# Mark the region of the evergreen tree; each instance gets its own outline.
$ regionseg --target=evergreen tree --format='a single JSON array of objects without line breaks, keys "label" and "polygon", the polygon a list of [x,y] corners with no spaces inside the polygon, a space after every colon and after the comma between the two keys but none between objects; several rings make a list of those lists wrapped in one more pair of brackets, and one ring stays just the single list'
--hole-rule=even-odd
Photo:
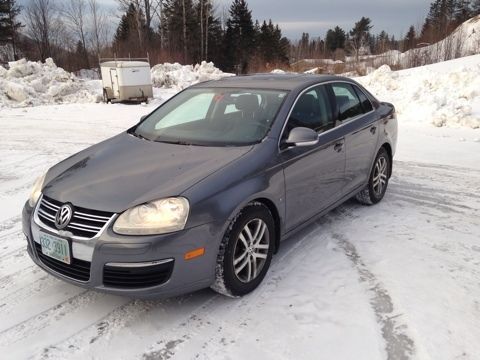
[{"label": "evergreen tree", "polygon": [[410,26],[409,30],[406,35],[404,41],[404,50],[408,50],[413,49],[416,45],[416,34],[414,26],[412,26],[414,25]]},{"label": "evergreen tree", "polygon": [[140,26],[145,30],[145,19],[141,10],[137,9],[133,3],[130,4],[126,12],[122,17],[115,33],[114,38],[113,46],[117,53],[121,56],[131,55],[136,56],[145,56],[140,42],[138,38],[139,34],[147,34],[143,31],[138,31],[137,15],[137,11],[139,11],[138,15],[140,19]]},{"label": "evergreen tree", "polygon": [[370,30],[372,29],[371,20],[363,16],[357,23],[356,21],[354,28],[349,32],[350,37],[349,39],[350,45],[355,54],[357,62],[360,53],[362,49],[364,49],[369,45],[370,41]]},{"label": "evergreen tree", "polygon": [[15,0],[0,0],[0,44],[11,44],[13,51],[13,56],[16,61],[18,57],[16,50],[16,35],[19,28],[24,27],[21,23],[17,18],[21,10],[21,8],[17,5]]},{"label": "evergreen tree", "polygon": [[270,19],[269,22],[264,21],[261,27],[259,25],[256,21],[255,27],[257,34],[257,42],[256,40],[258,54],[265,64],[284,64],[288,63],[288,51],[290,45],[288,39],[284,38],[278,25],[274,25]]},{"label": "evergreen tree", "polygon": [[333,30],[331,29],[328,30],[325,39],[325,45],[328,50],[332,52],[333,52],[337,49],[342,49],[345,47],[346,35],[345,31],[338,26],[336,26]]},{"label": "evergreen tree", "polygon": [[224,41],[226,59],[225,60],[225,66],[227,70],[243,73],[247,72],[250,58],[255,50],[255,40],[256,34],[252,18],[251,13],[245,0],[234,0],[230,7],[229,13],[229,17],[227,21],[226,31]]},{"label": "evergreen tree", "polygon": [[195,9],[192,0],[166,0],[164,6],[166,35],[169,51],[170,49],[171,54],[182,54],[181,57],[184,63],[188,63],[199,57],[195,54],[199,54],[200,46],[200,32]]}]

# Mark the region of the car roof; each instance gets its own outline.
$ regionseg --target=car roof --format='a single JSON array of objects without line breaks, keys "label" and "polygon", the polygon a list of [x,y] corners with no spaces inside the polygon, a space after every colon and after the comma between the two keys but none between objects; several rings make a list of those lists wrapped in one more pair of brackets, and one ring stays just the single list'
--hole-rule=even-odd
[{"label": "car roof", "polygon": [[226,88],[230,87],[281,90],[291,90],[301,88],[320,83],[335,81],[348,81],[354,83],[354,81],[348,78],[339,76],[331,75],[297,74],[293,73],[277,74],[268,73],[266,74],[261,74],[234,76],[221,78],[222,79],[203,82],[193,85],[193,87],[202,88]]}]

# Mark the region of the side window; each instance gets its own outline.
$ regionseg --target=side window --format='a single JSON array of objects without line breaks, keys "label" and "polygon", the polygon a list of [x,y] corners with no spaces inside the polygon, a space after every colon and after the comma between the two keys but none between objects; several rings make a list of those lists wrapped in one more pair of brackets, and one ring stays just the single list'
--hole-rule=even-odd
[{"label": "side window", "polygon": [[373,109],[372,105],[370,101],[364,93],[359,87],[355,86],[354,87],[354,88],[360,100],[360,102],[362,105],[365,114],[366,113],[367,113],[373,110]]},{"label": "side window", "polygon": [[353,88],[350,84],[344,83],[336,83],[331,85],[336,99],[338,111],[338,120],[343,121],[355,117],[364,113],[361,103]]},{"label": "side window", "polygon": [[334,126],[332,107],[329,101],[327,90],[324,86],[318,86],[301,95],[298,99],[292,111],[284,134],[284,138],[288,137],[290,130],[296,127],[305,127],[310,128],[319,133],[326,131]]}]

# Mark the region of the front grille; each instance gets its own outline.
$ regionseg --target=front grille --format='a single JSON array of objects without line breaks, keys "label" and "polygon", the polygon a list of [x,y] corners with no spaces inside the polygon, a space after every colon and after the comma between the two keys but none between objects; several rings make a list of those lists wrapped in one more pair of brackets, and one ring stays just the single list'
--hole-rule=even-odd
[{"label": "front grille", "polygon": [[[97,235],[106,223],[110,220],[113,215],[113,213],[102,211],[87,209],[79,207],[74,207],[73,215],[71,220],[67,227],[64,230],[70,231],[74,236],[85,238],[91,238]],[[43,196],[40,203],[37,211],[38,217],[44,224],[53,229],[56,229],[55,222],[55,217],[58,209],[64,204],[60,202],[45,196]]]},{"label": "front grille", "polygon": [[124,288],[138,288],[149,287],[163,284],[170,278],[174,264],[174,260],[155,265],[138,267],[130,267],[106,265],[104,266],[103,277],[103,281],[104,285],[113,287]]},{"label": "front grille", "polygon": [[34,241],[35,249],[36,253],[42,263],[48,267],[56,272],[73,279],[81,281],[88,281],[90,277],[90,270],[91,264],[90,262],[78,259],[71,257],[71,264],[67,264],[47,256],[43,254],[41,249],[41,245],[35,242]]}]

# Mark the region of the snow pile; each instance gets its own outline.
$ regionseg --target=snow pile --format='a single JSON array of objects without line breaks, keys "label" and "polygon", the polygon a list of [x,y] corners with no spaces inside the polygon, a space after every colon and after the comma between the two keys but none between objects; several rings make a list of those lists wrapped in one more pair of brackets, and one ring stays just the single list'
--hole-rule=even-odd
[{"label": "snow pile", "polygon": [[58,103],[89,102],[95,102],[100,100],[100,93],[97,88],[97,84],[90,84],[77,78],[72,74],[56,66],[52,59],[48,58],[45,63],[28,61],[24,59],[13,62],[9,62],[9,68],[8,70],[0,66],[0,106],[7,106],[18,107]]},{"label": "snow pile", "polygon": [[213,63],[211,62],[202,61],[201,64],[196,64],[195,66],[189,65],[182,65],[178,63],[168,63],[158,64],[152,67],[151,72],[152,78],[152,82],[155,87],[172,88],[180,90],[196,83],[211,80],[216,80],[228,76],[232,76],[235,74],[225,73],[215,67]]},{"label": "snow pile", "polygon": [[468,57],[426,66],[393,72],[388,65],[384,65],[367,76],[356,79],[377,97],[381,101],[388,101],[395,105],[400,121],[429,122],[439,127],[444,126],[456,127],[463,126],[473,128],[480,128],[480,54]]}]

